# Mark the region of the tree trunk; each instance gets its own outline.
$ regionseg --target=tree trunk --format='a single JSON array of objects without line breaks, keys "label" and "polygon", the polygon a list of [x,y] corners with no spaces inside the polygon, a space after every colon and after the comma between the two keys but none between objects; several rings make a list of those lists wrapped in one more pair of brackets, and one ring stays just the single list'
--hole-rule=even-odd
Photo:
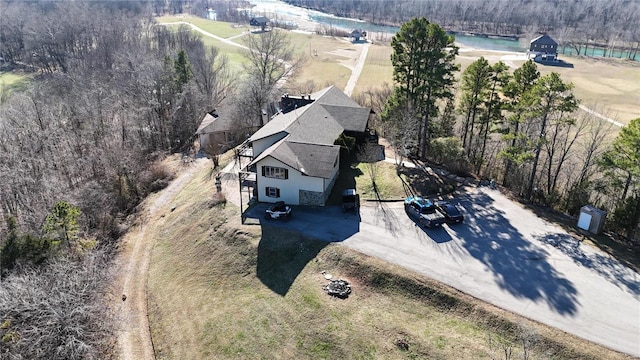
[{"label": "tree trunk", "polygon": [[538,138],[538,142],[536,145],[535,157],[533,162],[532,169],[527,190],[526,195],[527,200],[530,200],[532,195],[535,178],[536,173],[540,155],[542,147],[542,140],[544,137],[546,129],[546,125],[548,114],[544,113],[540,133]]}]

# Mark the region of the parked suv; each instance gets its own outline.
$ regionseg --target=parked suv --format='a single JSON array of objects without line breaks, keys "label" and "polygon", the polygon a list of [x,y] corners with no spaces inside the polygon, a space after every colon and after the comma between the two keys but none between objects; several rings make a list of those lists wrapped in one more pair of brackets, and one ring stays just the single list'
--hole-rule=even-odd
[{"label": "parked suv", "polygon": [[446,201],[440,201],[435,204],[437,209],[445,218],[447,223],[453,224],[454,223],[460,223],[464,221],[464,216],[460,210],[456,205]]},{"label": "parked suv", "polygon": [[440,226],[445,222],[445,218],[441,213],[436,210],[436,206],[428,199],[417,196],[411,196],[406,198],[404,203],[405,209],[409,216],[413,218],[422,226],[431,228]]},{"label": "parked suv", "polygon": [[359,194],[357,194],[355,189],[347,189],[343,191],[342,198],[342,210],[345,212],[349,211],[358,212],[359,204]]}]

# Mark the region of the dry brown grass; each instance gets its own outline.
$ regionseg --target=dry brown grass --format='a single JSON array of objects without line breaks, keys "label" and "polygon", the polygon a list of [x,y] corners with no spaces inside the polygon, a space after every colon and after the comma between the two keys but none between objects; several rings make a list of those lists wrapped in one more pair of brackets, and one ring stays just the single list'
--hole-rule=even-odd
[{"label": "dry brown grass", "polygon": [[640,62],[610,59],[563,57],[566,61],[574,64],[574,68],[567,68],[544,66],[539,66],[541,74],[545,75],[553,71],[559,73],[565,82],[570,82],[575,85],[574,94],[588,106],[595,103],[602,106],[611,112],[610,116],[625,124],[631,120],[640,117]]},{"label": "dry brown grass", "polygon": [[367,58],[360,77],[354,90],[354,94],[366,91],[371,88],[380,87],[383,83],[392,84],[393,82],[393,67],[392,69],[390,58],[392,51],[391,47],[389,46],[374,44],[369,47]]},{"label": "dry brown grass", "polygon": [[[487,305],[434,281],[376,259],[364,256],[339,245],[320,242],[277,228],[240,225],[237,209],[231,205],[209,207],[214,187],[205,168],[183,190],[171,204],[174,209],[149,220],[148,227],[156,242],[151,258],[149,284],[149,316],[156,352],[159,359],[254,358],[339,359],[404,359],[408,358],[457,359],[500,358],[501,349],[489,347],[488,337],[515,343],[519,324],[538,334],[533,352],[535,358],[574,359],[625,359],[622,355]],[[320,288],[326,283],[322,270],[352,282],[353,293],[347,300],[330,298]],[[515,359],[522,354],[519,345],[513,345]],[[397,343],[406,343],[409,350],[403,350]]]},{"label": "dry brown grass", "polygon": [[347,67],[353,58],[357,57],[358,52],[356,47],[345,39],[307,34],[295,33],[289,33],[292,45],[296,50],[299,55],[303,55],[307,60],[304,66],[295,77],[295,82],[300,83],[311,81],[315,82],[317,86],[317,90],[330,85],[334,85],[340,89],[344,89],[351,74],[351,70]]},{"label": "dry brown grass", "polygon": [[[575,57],[562,56],[561,58],[575,66],[573,68],[537,65],[539,70],[543,76],[552,72],[559,72],[564,82],[570,82],[575,85],[574,94],[589,108],[597,107],[606,116],[616,119],[624,124],[633,119],[640,117],[640,62],[614,59]],[[371,45],[362,75],[355,89],[354,93],[365,91],[370,88],[378,87],[385,82],[392,84],[391,47],[382,45]],[[482,56],[492,63],[499,61],[503,56],[513,54],[504,52],[475,49],[470,50],[466,49],[456,57],[456,63],[460,65],[461,69],[457,75],[458,79],[462,72],[473,62]],[[520,66],[525,62],[520,60],[507,60],[511,65]]]}]

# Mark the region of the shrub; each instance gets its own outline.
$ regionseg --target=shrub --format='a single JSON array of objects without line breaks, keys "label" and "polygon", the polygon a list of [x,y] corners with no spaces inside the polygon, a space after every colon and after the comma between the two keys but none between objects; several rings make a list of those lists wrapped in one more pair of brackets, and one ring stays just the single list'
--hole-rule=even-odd
[{"label": "shrub", "polygon": [[227,201],[226,196],[221,192],[216,192],[213,196],[209,203],[209,207],[212,208],[220,204],[225,205]]},{"label": "shrub", "polygon": [[159,162],[156,162],[152,164],[138,176],[138,184],[145,194],[158,191],[166,187],[175,176],[169,167]]}]

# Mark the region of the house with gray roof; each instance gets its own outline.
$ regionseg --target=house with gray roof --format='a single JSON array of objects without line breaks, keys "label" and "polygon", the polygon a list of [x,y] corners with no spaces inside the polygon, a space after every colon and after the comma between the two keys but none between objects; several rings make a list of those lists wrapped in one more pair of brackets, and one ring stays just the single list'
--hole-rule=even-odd
[{"label": "house with gray roof", "polygon": [[258,201],[272,203],[280,200],[293,205],[324,205],[339,174],[340,156],[340,146],[334,144],[341,134],[364,134],[368,132],[368,123],[371,110],[361,106],[333,85],[315,93],[304,96],[294,96],[284,95],[281,103],[287,105],[286,111],[281,111],[248,139],[246,144],[252,148],[252,160],[244,170],[255,173],[255,193]]},{"label": "house with gray roof", "polygon": [[251,18],[249,22],[251,26],[255,26],[260,27],[263,33],[270,22],[270,20],[266,17],[262,16],[260,17],[255,17]]},{"label": "house with gray roof", "polygon": [[531,59],[532,56],[536,61],[553,61],[557,60],[557,51],[558,43],[554,39],[549,36],[545,34],[537,37],[530,41],[530,45],[529,49],[527,53]]},{"label": "house with gray roof", "polygon": [[356,42],[360,42],[361,38],[365,38],[363,39],[366,43],[366,39],[367,33],[365,30],[359,29],[354,29],[356,30],[352,30],[349,35],[349,38],[353,38],[353,41]]},{"label": "house with gray roof", "polygon": [[250,134],[260,127],[256,120],[245,123],[239,123],[230,117],[228,107],[223,107],[220,112],[215,109],[210,112],[206,113],[196,131],[196,135],[198,136],[199,144],[201,150],[213,151],[221,153],[239,144]]}]

